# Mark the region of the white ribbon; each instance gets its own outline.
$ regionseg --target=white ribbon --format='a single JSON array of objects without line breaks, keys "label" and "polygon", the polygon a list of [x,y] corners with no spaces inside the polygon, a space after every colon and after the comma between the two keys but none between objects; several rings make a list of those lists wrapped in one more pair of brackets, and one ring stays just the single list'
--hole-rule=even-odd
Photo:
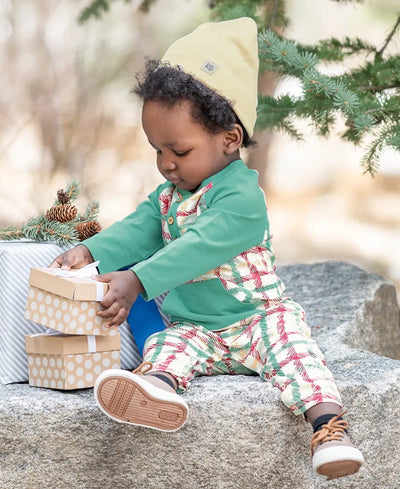
[{"label": "white ribbon", "polygon": [[101,282],[95,281],[96,283],[96,300],[97,302],[101,302],[104,296],[104,292],[103,283]]},{"label": "white ribbon", "polygon": [[100,302],[104,296],[104,290],[103,283],[92,279],[93,276],[98,275],[97,267],[100,261],[96,261],[85,266],[79,269],[65,270],[59,268],[55,269],[55,273],[57,276],[71,278],[78,278],[89,281],[95,283],[96,289],[96,301]]},{"label": "white ribbon", "polygon": [[95,353],[96,351],[96,337],[93,335],[89,335],[87,336],[88,346],[88,353]]},{"label": "white ribbon", "polygon": [[57,276],[67,277],[86,278],[90,278],[95,275],[98,275],[97,267],[100,261],[96,261],[85,266],[79,269],[64,270],[60,268],[54,269]]}]

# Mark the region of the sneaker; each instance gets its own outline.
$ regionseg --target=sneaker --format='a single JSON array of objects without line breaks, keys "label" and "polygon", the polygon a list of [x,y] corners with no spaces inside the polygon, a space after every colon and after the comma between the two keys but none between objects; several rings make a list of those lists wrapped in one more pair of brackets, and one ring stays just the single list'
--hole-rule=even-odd
[{"label": "sneaker", "polygon": [[169,432],[175,431],[182,427],[186,421],[188,414],[188,404],[174,391],[159,387],[146,380],[139,368],[132,372],[116,369],[105,370],[97,379],[94,388],[94,394],[98,407],[110,418],[120,423],[124,423],[151,428],[157,430]]},{"label": "sneaker", "polygon": [[312,436],[311,443],[312,461],[313,469],[319,474],[327,477],[329,480],[353,474],[357,472],[364,461],[362,453],[356,448],[352,444],[345,430],[348,428],[348,423],[343,420],[339,420],[342,414],[333,418]]}]

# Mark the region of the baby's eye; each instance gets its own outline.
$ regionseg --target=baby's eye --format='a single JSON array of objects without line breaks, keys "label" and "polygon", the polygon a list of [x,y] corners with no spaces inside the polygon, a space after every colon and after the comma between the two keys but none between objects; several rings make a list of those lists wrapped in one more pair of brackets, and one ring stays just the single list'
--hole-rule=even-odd
[{"label": "baby's eye", "polygon": [[189,154],[191,150],[187,150],[185,151],[174,151],[175,155],[179,157],[183,157]]}]

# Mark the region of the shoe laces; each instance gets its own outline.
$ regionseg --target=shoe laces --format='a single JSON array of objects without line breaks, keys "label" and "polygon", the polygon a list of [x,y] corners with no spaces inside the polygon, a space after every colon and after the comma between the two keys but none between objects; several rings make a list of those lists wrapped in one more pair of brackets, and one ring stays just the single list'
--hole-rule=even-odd
[{"label": "shoe laces", "polygon": [[133,373],[141,375],[148,373],[152,368],[153,366],[154,365],[150,362],[147,361],[141,364],[135,369],[131,372]]},{"label": "shoe laces", "polygon": [[346,413],[344,412],[334,417],[327,423],[323,425],[320,430],[314,433],[311,439],[311,452],[313,452],[317,445],[325,443],[331,441],[338,441],[342,439],[348,427],[348,422],[342,419],[338,420]]}]

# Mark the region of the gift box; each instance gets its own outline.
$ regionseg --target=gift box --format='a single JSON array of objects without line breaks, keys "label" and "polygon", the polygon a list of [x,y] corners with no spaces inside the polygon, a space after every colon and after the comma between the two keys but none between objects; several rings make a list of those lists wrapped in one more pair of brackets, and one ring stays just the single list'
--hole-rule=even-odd
[{"label": "gift box", "polygon": [[[26,240],[18,241],[0,241],[0,382],[4,384],[28,381],[28,361],[25,346],[25,335],[36,333],[45,332],[47,328],[24,318],[24,314],[28,296],[30,271],[33,266],[40,267],[47,267],[56,257],[66,250],[54,243],[38,243]],[[135,369],[141,362],[141,357],[127,322],[118,327],[121,335],[121,369]]]},{"label": "gift box", "polygon": [[31,386],[65,390],[77,389],[93,387],[97,377],[102,371],[112,368],[120,368],[120,337],[118,333],[114,336],[94,336],[55,334],[44,334],[26,335],[26,350],[28,355],[29,373],[29,382]]},{"label": "gift box", "polygon": [[100,302],[108,289],[108,284],[86,278],[82,278],[78,276],[64,275],[65,271],[55,268],[42,268],[32,267],[29,279],[29,291],[25,314],[25,318],[44,326],[67,334],[112,336],[117,334],[118,327],[107,328],[104,324],[108,321],[96,315],[101,309]]}]

